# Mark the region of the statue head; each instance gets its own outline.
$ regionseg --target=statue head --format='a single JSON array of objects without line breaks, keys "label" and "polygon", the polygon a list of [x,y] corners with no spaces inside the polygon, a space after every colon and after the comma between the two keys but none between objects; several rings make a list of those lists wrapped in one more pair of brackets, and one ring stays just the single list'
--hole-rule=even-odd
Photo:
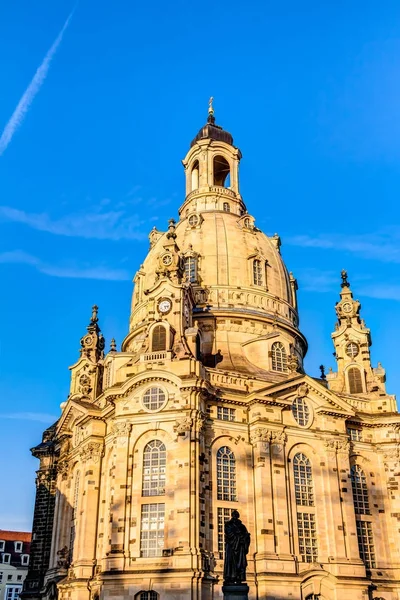
[{"label": "statue head", "polygon": [[238,511],[237,510],[233,510],[231,514],[231,517],[235,519],[239,519],[240,515]]}]

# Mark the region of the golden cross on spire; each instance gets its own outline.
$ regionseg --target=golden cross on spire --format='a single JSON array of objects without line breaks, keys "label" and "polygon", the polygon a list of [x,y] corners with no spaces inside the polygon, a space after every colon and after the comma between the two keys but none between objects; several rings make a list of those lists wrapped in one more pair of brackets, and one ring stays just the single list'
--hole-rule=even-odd
[{"label": "golden cross on spire", "polygon": [[210,97],[208,104],[209,104],[208,113],[210,115],[214,115],[214,109],[212,103],[213,105],[214,98],[212,97]]}]

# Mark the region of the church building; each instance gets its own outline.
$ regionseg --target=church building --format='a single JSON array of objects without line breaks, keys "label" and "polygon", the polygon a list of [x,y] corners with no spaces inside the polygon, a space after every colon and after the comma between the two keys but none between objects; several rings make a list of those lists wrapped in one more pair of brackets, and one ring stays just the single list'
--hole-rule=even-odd
[{"label": "church building", "polygon": [[400,600],[400,418],[394,396],[386,394],[384,367],[371,365],[371,336],[345,272],[338,278],[337,319],[332,336],[337,368],[319,378],[308,376],[302,367],[308,344],[299,327],[296,278],[287,269],[281,255],[279,235],[266,236],[248,212],[239,187],[240,152],[229,133],[216,124],[211,104],[206,124],[200,129],[183,161],[186,189],[178,220],[170,220],[166,231],[151,230],[149,250],[134,278],[129,330],[119,349],[113,339],[108,350],[100,329],[97,306],[93,308],[76,363],[71,366],[70,392],[58,421],[44,432],[42,442],[31,451],[39,459],[29,571],[21,597],[30,600],[221,600],[224,550],[224,523],[235,509],[251,535],[247,572],[250,600]]}]

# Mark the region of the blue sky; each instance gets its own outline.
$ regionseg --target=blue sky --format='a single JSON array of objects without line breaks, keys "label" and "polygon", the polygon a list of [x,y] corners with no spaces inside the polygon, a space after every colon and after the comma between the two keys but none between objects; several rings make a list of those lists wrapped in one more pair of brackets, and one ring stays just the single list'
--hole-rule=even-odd
[{"label": "blue sky", "polygon": [[41,431],[59,415],[59,406],[68,396],[69,366],[75,362],[93,302],[100,306],[100,323],[107,342],[114,336],[119,344],[127,333],[132,279],[148,248],[147,234],[154,225],[165,230],[168,218],[174,217],[185,193],[181,162],[192,139],[206,119],[208,97],[214,95],[217,122],[231,132],[242,151],[241,192],[259,227],[269,234],[280,233],[285,262],[298,278],[301,326],[311,345],[305,364],[310,375],[319,375],[318,365],[334,366],[331,339],[342,268],[347,268],[355,295],[362,303],[363,315],[372,332],[374,365],[379,359],[387,369],[387,388],[390,393],[400,393],[397,352],[400,329],[400,227],[399,220],[400,172],[400,6],[398,2],[239,1],[204,3],[103,1],[81,0],[54,50],[54,45],[73,7],[72,1],[16,0],[0,4],[0,68],[3,81],[0,98],[0,133],[5,128],[34,75],[53,46],[47,75],[41,78],[33,100],[0,156],[1,395],[0,402],[1,476],[9,493],[0,495],[0,528],[30,528],[34,493],[34,471],[37,465],[28,449],[40,441]]}]

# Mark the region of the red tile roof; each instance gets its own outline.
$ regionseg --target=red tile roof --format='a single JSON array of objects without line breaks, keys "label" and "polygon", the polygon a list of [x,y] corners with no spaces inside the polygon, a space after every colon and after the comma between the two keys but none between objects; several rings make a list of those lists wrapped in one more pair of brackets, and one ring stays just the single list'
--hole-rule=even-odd
[{"label": "red tile roof", "polygon": [[10,531],[6,530],[1,530],[0,528],[0,540],[9,541],[17,541],[30,542],[32,536],[31,532]]}]

